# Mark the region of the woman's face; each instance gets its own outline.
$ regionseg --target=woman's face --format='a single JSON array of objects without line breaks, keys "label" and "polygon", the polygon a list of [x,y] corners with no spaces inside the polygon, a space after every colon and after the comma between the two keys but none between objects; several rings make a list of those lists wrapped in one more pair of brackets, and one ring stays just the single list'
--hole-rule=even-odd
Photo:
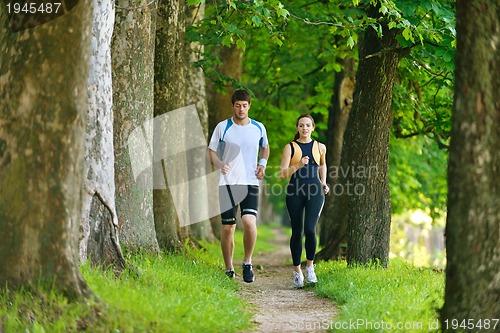
[{"label": "woman's face", "polygon": [[305,117],[298,120],[297,130],[300,136],[300,137],[307,138],[311,136],[311,134],[314,130],[314,125],[311,119],[307,117]]}]

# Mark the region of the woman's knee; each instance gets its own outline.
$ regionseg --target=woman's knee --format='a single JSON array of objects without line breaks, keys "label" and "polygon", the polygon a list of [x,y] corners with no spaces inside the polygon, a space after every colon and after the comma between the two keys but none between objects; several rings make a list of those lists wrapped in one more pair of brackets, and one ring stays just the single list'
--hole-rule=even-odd
[{"label": "woman's knee", "polygon": [[315,238],[316,236],[316,228],[305,228],[304,233],[305,237],[308,238]]}]

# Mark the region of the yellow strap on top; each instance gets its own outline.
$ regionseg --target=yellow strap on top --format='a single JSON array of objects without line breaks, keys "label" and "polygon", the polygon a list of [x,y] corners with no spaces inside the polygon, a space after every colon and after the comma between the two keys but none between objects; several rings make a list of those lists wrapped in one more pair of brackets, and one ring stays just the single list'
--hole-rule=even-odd
[{"label": "yellow strap on top", "polygon": [[313,143],[312,152],[314,161],[315,161],[317,165],[320,165],[321,159],[321,154],[318,141],[315,140]]},{"label": "yellow strap on top", "polygon": [[293,148],[293,152],[290,160],[289,167],[298,163],[299,163],[302,157],[302,151],[299,145],[294,141],[292,141],[291,144]]}]

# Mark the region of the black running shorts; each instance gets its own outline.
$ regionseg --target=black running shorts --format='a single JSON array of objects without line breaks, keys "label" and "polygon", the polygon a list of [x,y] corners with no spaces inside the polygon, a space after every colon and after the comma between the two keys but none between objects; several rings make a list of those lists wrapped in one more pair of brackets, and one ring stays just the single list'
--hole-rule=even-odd
[{"label": "black running shorts", "polygon": [[231,225],[236,223],[236,213],[238,205],[240,206],[241,216],[248,214],[257,216],[258,208],[258,204],[259,186],[255,185],[225,185],[219,187],[219,195],[221,215],[222,224]]}]

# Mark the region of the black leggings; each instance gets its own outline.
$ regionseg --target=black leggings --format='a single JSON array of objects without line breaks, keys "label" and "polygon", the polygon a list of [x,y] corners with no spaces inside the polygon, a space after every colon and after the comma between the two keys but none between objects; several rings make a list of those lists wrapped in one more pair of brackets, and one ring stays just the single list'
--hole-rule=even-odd
[{"label": "black leggings", "polygon": [[316,236],[316,227],[324,202],[324,193],[320,181],[309,184],[303,184],[298,186],[294,184],[289,184],[287,188],[286,204],[290,218],[292,233],[290,241],[290,248],[294,267],[300,265],[302,251],[302,232],[304,232],[305,240],[306,260],[314,260],[317,245]]}]

